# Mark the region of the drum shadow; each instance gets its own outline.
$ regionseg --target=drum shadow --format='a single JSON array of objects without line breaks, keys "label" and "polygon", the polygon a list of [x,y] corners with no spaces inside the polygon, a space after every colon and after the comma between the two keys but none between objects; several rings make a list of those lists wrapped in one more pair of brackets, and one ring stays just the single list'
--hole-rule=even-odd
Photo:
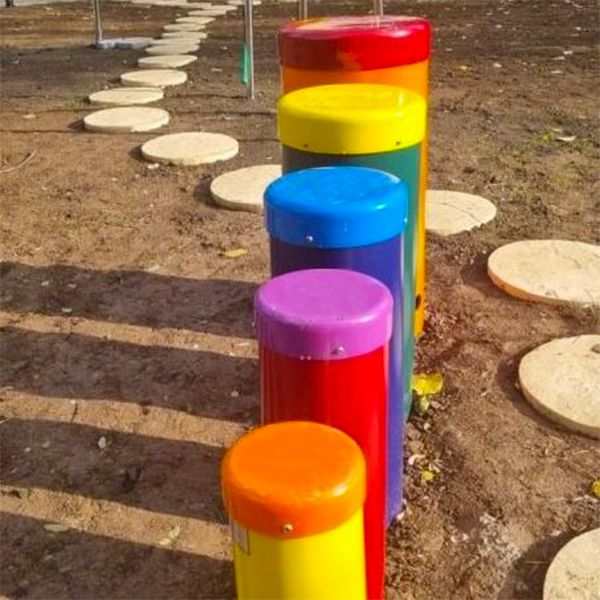
[{"label": "drum shadow", "polygon": [[220,279],[207,280],[170,276],[135,270],[96,270],[64,265],[37,267],[15,262],[4,262],[0,264],[1,288],[0,307],[6,311],[29,312],[52,316],[65,316],[64,308],[68,307],[70,316],[149,327],[157,329],[166,328],[184,329],[226,336],[253,338],[252,303],[257,284],[251,282]]},{"label": "drum shadow", "polygon": [[9,598],[33,597],[37,598],[72,599],[123,598],[139,600],[152,600],[178,598],[219,599],[232,600],[235,596],[231,562],[182,551],[172,548],[167,549],[89,533],[73,529],[57,534],[50,533],[43,528],[47,521],[3,512],[0,519],[0,527],[4,553],[0,566],[1,592]]}]

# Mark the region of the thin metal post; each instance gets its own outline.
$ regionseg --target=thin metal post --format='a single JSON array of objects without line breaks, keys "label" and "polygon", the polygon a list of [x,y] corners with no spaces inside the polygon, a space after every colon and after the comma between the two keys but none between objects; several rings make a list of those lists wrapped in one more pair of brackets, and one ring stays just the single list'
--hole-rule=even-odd
[{"label": "thin metal post", "polygon": [[255,86],[254,67],[253,20],[253,0],[245,0],[245,40],[248,59],[248,75],[247,92],[248,96],[251,100],[255,100]]},{"label": "thin metal post", "polygon": [[96,46],[98,46],[102,43],[103,39],[103,35],[101,22],[100,11],[100,0],[92,0],[92,3],[94,15],[94,25],[95,29],[94,34],[94,41]]},{"label": "thin metal post", "polygon": [[298,8],[297,16],[299,20],[304,20],[308,18],[308,4],[307,0],[298,0],[297,10]]},{"label": "thin metal post", "polygon": [[384,5],[383,0],[373,0],[373,12],[375,16],[379,16],[380,17],[384,16]]}]

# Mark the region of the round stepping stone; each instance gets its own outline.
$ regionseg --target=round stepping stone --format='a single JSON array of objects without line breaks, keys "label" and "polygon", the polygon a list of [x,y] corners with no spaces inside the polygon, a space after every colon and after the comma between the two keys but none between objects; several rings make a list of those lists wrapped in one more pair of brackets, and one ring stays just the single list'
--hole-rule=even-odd
[{"label": "round stepping stone", "polygon": [[267,164],[248,167],[223,174],[213,180],[210,187],[211,194],[217,204],[232,209],[259,213],[263,211],[263,198],[266,187],[282,173],[280,165]]},{"label": "round stepping stone", "polygon": [[592,600],[600,597],[600,527],[577,536],[567,543],[558,553],[550,564],[545,577],[543,592],[543,600]]},{"label": "round stepping stone", "polygon": [[226,6],[214,6],[211,8],[191,11],[187,14],[192,17],[204,17],[208,15],[211,16],[219,16],[237,10],[237,7],[224,5]]},{"label": "round stepping stone", "polygon": [[196,24],[188,23],[174,23],[172,24],[168,24],[163,27],[164,32],[183,32],[181,31],[194,32],[203,31],[205,28],[205,26]]},{"label": "round stepping stone", "polygon": [[120,106],[148,104],[162,99],[164,95],[163,89],[152,87],[137,87],[129,88],[123,87],[112,89],[99,91],[92,94],[88,98],[91,104]]},{"label": "round stepping stone", "polygon": [[189,40],[182,40],[164,39],[163,37],[154,39],[150,45],[150,47],[162,46],[169,45],[186,45],[195,44],[198,42],[193,42]]},{"label": "round stepping stone", "polygon": [[[166,55],[162,56],[151,56],[138,59],[138,67],[145,69],[171,69],[183,67],[197,60],[197,56],[185,55]],[[142,90],[146,88],[138,88]]]},{"label": "round stepping stone", "polygon": [[144,107],[118,107],[97,111],[84,117],[84,126],[88,131],[109,133],[142,132],[150,131],[161,127],[169,123],[169,113],[163,109]]},{"label": "round stepping stone", "polygon": [[226,15],[227,11],[212,8],[210,9],[205,9],[198,11],[194,11],[197,16],[187,18],[212,18]]},{"label": "round stepping stone", "polygon": [[175,22],[179,24],[186,24],[207,25],[215,20],[213,17],[203,16],[189,16],[185,17],[181,17],[177,18]]},{"label": "round stepping stone", "polygon": [[143,70],[124,73],[121,77],[121,81],[124,85],[162,87],[175,86],[185,83],[187,79],[187,75],[185,72],[171,69],[162,69],[150,70],[143,69]]},{"label": "round stepping stone", "polygon": [[557,304],[573,303],[590,304],[600,304],[600,246],[575,241],[553,240],[532,240],[515,242],[496,249],[488,258],[488,273],[494,284],[509,294],[522,299]]},{"label": "round stepping stone", "polygon": [[190,166],[230,159],[237,154],[239,149],[238,143],[234,138],[221,134],[198,132],[188,132],[161,136],[153,139],[142,145],[141,150],[143,156],[149,161],[184,166]]},{"label": "round stepping stone", "polygon": [[145,53],[151,56],[155,56],[179,54],[184,54],[196,52],[199,50],[199,45],[195,44],[173,43],[173,44],[161,46],[154,46],[146,48]]},{"label": "round stepping stone", "polygon": [[569,429],[595,437],[600,439],[600,335],[583,335],[578,337],[556,339],[540,346],[524,356],[519,365],[519,383],[525,398],[541,413],[553,421]]},{"label": "round stepping stone", "polygon": [[461,192],[449,191],[428,190],[426,197],[426,226],[427,230],[443,236],[451,235],[471,230],[492,220],[497,212],[494,204],[482,197]]},{"label": "round stepping stone", "polygon": [[208,38],[208,33],[201,31],[196,32],[194,31],[183,31],[179,32],[175,31],[176,32],[162,32],[161,38],[171,43],[174,41],[181,41],[196,43]]}]

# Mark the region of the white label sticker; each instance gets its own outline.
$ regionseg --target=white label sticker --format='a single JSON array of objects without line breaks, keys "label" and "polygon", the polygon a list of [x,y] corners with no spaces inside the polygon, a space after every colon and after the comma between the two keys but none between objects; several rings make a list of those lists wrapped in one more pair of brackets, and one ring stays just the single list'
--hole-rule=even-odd
[{"label": "white label sticker", "polygon": [[231,534],[234,541],[246,554],[250,554],[249,547],[248,530],[236,521],[234,519],[230,519],[230,524]]}]

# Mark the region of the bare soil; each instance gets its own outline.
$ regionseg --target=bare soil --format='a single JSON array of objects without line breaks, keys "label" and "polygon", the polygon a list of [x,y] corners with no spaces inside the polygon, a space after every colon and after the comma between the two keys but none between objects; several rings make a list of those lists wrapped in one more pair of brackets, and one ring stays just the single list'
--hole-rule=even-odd
[{"label": "bare soil", "polygon": [[[266,3],[256,10],[257,101],[247,102],[238,78],[242,12],[216,19],[184,86],[169,89],[161,105],[172,113],[170,132],[199,129],[230,134],[240,140],[241,153],[229,162],[198,168],[151,167],[140,158],[139,145],[154,134],[108,135],[86,133],[81,126],[88,94],[117,83],[120,73],[134,68],[141,52],[92,50],[90,6],[77,3],[1,10],[3,76],[1,125],[2,391],[1,396],[2,550],[0,591],[8,598],[231,598],[234,593],[226,520],[219,496],[219,462],[225,447],[259,420],[256,348],[252,339],[251,300],[256,286],[268,276],[267,246],[261,216],[215,209],[206,190],[216,173],[279,159],[274,110],[278,89],[275,32],[295,12],[294,4]],[[590,483],[600,475],[599,443],[554,426],[529,407],[515,385],[518,361],[525,352],[552,338],[600,331],[600,312],[589,307],[554,307],[518,301],[497,290],[486,277],[486,257],[498,246],[513,240],[550,237],[600,243],[598,10],[594,1],[450,0],[410,3],[390,0],[388,12],[427,15],[436,31],[432,78],[430,187],[480,193],[498,204],[498,218],[480,230],[447,238],[429,237],[428,321],[418,349],[418,369],[443,372],[446,386],[425,417],[412,416],[407,435],[407,511],[389,533],[388,597],[409,599],[540,598],[545,570],[557,549],[578,533],[600,525],[600,504],[590,494]],[[103,6],[106,35],[155,35],[182,10],[107,2]],[[311,3],[312,14],[362,13],[367,4]],[[421,470],[432,465],[440,471],[433,483],[422,483]],[[229,260],[224,250],[246,248],[247,255]]]}]

